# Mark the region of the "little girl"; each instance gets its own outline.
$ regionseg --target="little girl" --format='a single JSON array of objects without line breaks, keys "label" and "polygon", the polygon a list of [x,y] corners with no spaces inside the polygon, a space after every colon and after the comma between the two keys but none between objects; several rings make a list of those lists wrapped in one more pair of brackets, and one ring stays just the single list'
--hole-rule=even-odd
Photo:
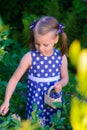
[{"label": "little girl", "polygon": [[[26,106],[27,118],[31,118],[32,107],[34,103],[36,103],[39,111],[40,109],[42,112],[39,116],[39,117],[45,125],[48,124],[50,124],[50,118],[53,114],[57,112],[57,109],[53,109],[52,107],[47,107],[44,102],[44,93],[47,93],[49,88],[53,85],[55,90],[58,94],[58,98],[62,96],[61,92],[63,87],[68,83],[68,78],[67,59],[65,53],[66,53],[67,39],[66,35],[63,30],[63,25],[59,23],[58,22],[55,18],[49,16],[45,16],[43,17],[42,17],[36,21],[35,21],[30,25],[31,35],[31,41],[30,43],[31,47],[31,51],[25,54],[21,60],[19,65],[15,72],[9,81],[7,87],[4,101],[0,108],[0,113],[4,115],[8,112],[9,108],[9,102],[11,97],[18,82],[27,69],[28,69],[28,79],[27,98],[27,104]],[[60,35],[62,40],[61,44],[61,48],[60,50],[54,49],[54,45],[57,44],[58,40]]]}]

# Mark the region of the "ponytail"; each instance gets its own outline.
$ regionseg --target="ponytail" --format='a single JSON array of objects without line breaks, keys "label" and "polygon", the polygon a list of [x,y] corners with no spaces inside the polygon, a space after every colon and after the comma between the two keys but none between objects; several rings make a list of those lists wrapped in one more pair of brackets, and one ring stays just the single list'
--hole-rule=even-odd
[{"label": "ponytail", "polygon": [[30,44],[29,46],[30,50],[35,50],[34,37],[32,30],[30,33],[29,45]]},{"label": "ponytail", "polygon": [[61,52],[62,56],[67,53],[67,36],[65,32],[64,32],[62,33],[61,34]]}]

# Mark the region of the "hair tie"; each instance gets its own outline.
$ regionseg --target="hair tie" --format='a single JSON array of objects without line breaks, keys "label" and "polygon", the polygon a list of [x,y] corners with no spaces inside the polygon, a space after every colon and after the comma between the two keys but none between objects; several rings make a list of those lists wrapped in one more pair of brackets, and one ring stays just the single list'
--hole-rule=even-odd
[{"label": "hair tie", "polygon": [[38,21],[39,20],[35,20],[30,24],[30,28],[29,26],[30,30],[33,30],[36,25]]},{"label": "hair tie", "polygon": [[60,23],[57,25],[59,26],[58,30],[58,34],[62,34],[64,32],[63,29],[64,28],[66,27],[62,24]]}]

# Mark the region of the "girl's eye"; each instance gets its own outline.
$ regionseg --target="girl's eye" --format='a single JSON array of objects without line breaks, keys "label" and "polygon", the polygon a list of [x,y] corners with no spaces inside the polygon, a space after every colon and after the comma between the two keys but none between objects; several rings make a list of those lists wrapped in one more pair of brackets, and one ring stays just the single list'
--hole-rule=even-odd
[{"label": "girl's eye", "polygon": [[[40,46],[42,44],[36,43],[34,43],[38,46]],[[43,44],[44,47],[46,47],[50,45]]]},{"label": "girl's eye", "polygon": [[44,45],[46,47],[49,45]]}]

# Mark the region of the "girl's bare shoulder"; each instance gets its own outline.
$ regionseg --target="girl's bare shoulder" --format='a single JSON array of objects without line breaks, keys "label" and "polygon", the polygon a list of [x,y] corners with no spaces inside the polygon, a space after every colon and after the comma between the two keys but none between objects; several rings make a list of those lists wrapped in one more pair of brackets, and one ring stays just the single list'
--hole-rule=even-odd
[{"label": "girl's bare shoulder", "polygon": [[62,56],[62,60],[67,62],[67,57],[68,56],[64,55]]},{"label": "girl's bare shoulder", "polygon": [[24,64],[28,66],[29,67],[30,67],[32,63],[32,59],[31,54],[32,53],[29,52],[25,53],[20,62],[22,64]]}]

